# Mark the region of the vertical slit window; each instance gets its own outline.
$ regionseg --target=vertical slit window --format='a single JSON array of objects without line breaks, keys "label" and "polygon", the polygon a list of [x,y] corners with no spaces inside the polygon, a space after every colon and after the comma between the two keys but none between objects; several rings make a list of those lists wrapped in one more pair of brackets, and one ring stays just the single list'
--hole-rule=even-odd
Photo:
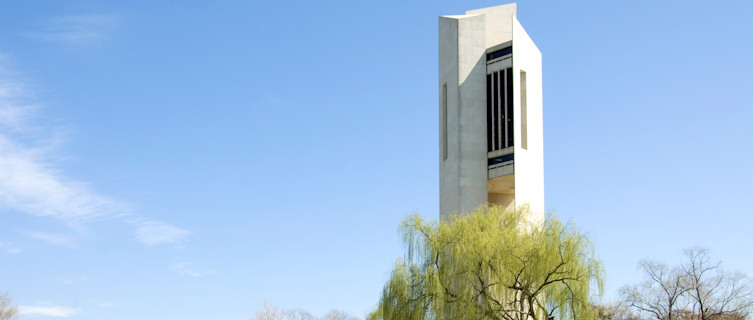
[{"label": "vertical slit window", "polygon": [[503,70],[499,72],[500,77],[504,79],[499,85],[497,89],[499,93],[499,104],[500,116],[501,122],[498,128],[499,136],[499,143],[500,149],[508,147],[507,143],[506,145],[507,137],[506,139],[508,133],[506,129],[508,115],[506,105],[506,98],[505,100],[506,93],[503,89],[506,87],[506,83],[509,81],[506,76]]},{"label": "vertical slit window", "polygon": [[493,149],[493,140],[492,133],[494,129],[492,120],[494,116],[492,105],[493,104],[492,91],[491,75],[487,73],[486,80],[486,93],[487,97],[486,101],[487,107],[487,151],[491,151],[495,149]]},{"label": "vertical slit window", "polygon": [[506,84],[506,107],[507,113],[506,121],[507,137],[507,147],[512,147],[514,144],[514,125],[513,118],[514,120],[513,103],[513,93],[512,72],[512,68],[505,69],[506,77],[508,80]]},{"label": "vertical slit window", "polygon": [[527,85],[526,72],[522,70],[520,72],[520,90],[521,112],[520,118],[521,124],[521,148],[528,150],[527,137]]},{"label": "vertical slit window", "polygon": [[499,86],[499,74],[495,72],[492,75],[492,115],[493,113],[492,122],[492,150],[496,150],[499,149],[499,135],[497,132],[497,128],[499,125],[499,112],[497,111],[499,104],[499,92],[497,92],[497,86]]},{"label": "vertical slit window", "polygon": [[442,116],[442,144],[443,160],[446,160],[448,157],[448,142],[447,131],[448,121],[447,117],[448,117],[447,85],[445,82],[442,87],[441,107],[442,111],[441,110]]}]

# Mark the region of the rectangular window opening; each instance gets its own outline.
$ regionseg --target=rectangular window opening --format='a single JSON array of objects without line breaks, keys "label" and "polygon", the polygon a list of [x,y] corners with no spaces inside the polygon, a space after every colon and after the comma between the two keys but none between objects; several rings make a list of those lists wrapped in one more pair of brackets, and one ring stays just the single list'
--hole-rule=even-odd
[{"label": "rectangular window opening", "polygon": [[489,61],[508,55],[512,54],[512,47],[508,47],[495,51],[496,52],[487,53],[487,61]]},{"label": "rectangular window opening", "polygon": [[505,72],[507,80],[505,89],[506,93],[506,119],[505,127],[507,131],[506,142],[506,146],[510,147],[514,146],[514,124],[513,120],[515,115],[513,109],[513,75],[512,68],[507,68]]},{"label": "rectangular window opening", "polygon": [[520,90],[521,112],[521,147],[526,150],[528,149],[527,136],[527,85],[526,72],[520,69]]},{"label": "rectangular window opening", "polygon": [[441,107],[442,111],[442,144],[443,160],[446,160],[448,157],[448,143],[447,130],[448,122],[447,115],[448,117],[447,107],[448,109],[447,102],[447,84],[445,83],[442,87]]},{"label": "rectangular window opening", "polygon": [[505,130],[506,126],[506,120],[508,117],[505,107],[505,92],[503,89],[508,80],[502,72],[497,72],[500,78],[500,82],[497,86],[498,98],[498,111],[500,122],[498,126],[498,141],[499,141],[497,149],[501,149],[507,147],[505,143],[507,134]]},{"label": "rectangular window opening", "polygon": [[499,73],[496,71],[493,75],[493,84],[492,89],[493,105],[492,103],[493,111],[492,116],[493,120],[493,124],[492,137],[493,141],[492,150],[500,149],[499,138],[500,136],[498,130],[500,124],[499,101],[499,93],[497,89],[499,85],[500,81]]},{"label": "rectangular window opening", "polygon": [[487,97],[486,101],[487,119],[487,151],[493,150],[493,138],[492,134],[494,129],[493,121],[494,115],[494,111],[492,106],[493,104],[493,99],[491,90],[492,86],[492,78],[491,74],[486,74],[486,91]]}]

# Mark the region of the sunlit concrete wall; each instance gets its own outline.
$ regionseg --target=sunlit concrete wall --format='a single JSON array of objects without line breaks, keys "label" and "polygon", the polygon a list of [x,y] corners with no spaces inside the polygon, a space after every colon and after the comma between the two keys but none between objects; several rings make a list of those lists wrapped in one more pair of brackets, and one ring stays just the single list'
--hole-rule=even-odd
[{"label": "sunlit concrete wall", "polygon": [[[537,47],[515,17],[512,17],[513,41],[513,78],[518,81],[513,81],[514,105],[514,123],[515,141],[514,145],[515,161],[514,167],[515,175],[515,202],[516,206],[528,205],[533,217],[543,222],[544,216],[544,193],[543,128],[542,76],[541,63],[541,54]],[[522,130],[523,112],[521,103],[524,99],[526,105],[527,139],[527,149],[523,148],[522,139],[524,135]],[[525,72],[526,97],[522,100],[521,93],[521,72]]]}]

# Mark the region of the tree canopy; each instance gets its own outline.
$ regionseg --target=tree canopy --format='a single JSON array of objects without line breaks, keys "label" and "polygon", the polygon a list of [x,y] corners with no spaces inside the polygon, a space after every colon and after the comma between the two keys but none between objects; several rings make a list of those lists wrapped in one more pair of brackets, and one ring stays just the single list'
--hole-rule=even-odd
[{"label": "tree canopy", "polygon": [[721,262],[712,260],[708,249],[695,247],[685,250],[686,261],[680,265],[671,267],[654,260],[642,260],[640,266],[647,279],[639,285],[624,286],[620,291],[625,303],[635,311],[637,315],[644,319],[673,320],[735,320],[748,318],[753,308],[753,280],[743,273],[726,271],[721,266]]},{"label": "tree canopy", "polygon": [[385,284],[377,309],[368,316],[369,320],[470,319],[503,319],[507,320],[546,319],[553,315],[560,319],[595,319],[597,314],[591,306],[592,285],[596,284],[600,295],[602,290],[603,266],[595,256],[592,243],[571,224],[565,224],[550,214],[543,224],[529,221],[527,209],[508,211],[495,205],[483,205],[470,214],[458,214],[440,223],[425,220],[415,213],[402,220],[401,229],[407,251],[404,258],[397,261],[389,281]]}]

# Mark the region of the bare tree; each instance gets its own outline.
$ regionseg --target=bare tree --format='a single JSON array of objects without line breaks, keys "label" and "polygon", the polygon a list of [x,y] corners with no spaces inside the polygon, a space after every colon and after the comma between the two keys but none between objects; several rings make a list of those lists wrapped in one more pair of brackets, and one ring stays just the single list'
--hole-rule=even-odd
[{"label": "bare tree", "polygon": [[699,320],[742,318],[747,317],[753,306],[753,285],[750,278],[739,272],[727,272],[721,268],[719,261],[712,261],[707,249],[701,248],[692,248],[684,250],[688,260],[682,267],[688,281],[688,296],[692,306],[692,310]]},{"label": "bare tree", "polygon": [[620,292],[626,304],[638,312],[640,317],[661,320],[743,320],[749,316],[753,307],[753,283],[750,278],[740,272],[727,272],[722,269],[720,262],[712,260],[707,249],[699,248],[685,249],[686,260],[680,267],[670,268],[661,263],[645,260],[640,263],[640,267],[648,278],[640,285],[623,287]]},{"label": "bare tree", "polygon": [[339,310],[332,310],[323,316],[322,320],[357,320],[359,319],[349,314]]},{"label": "bare tree", "polygon": [[296,309],[292,310],[289,310],[285,312],[285,320],[316,320],[316,318],[308,312],[302,309]]},{"label": "bare tree", "polygon": [[264,301],[263,306],[264,310],[256,313],[252,320],[283,320],[283,316],[285,315],[285,312],[275,305],[271,303]]},{"label": "bare tree", "polygon": [[594,308],[597,313],[597,320],[641,320],[638,316],[631,312],[630,308],[624,303],[620,301],[616,302],[610,303],[592,303]]},{"label": "bare tree", "polygon": [[[263,305],[264,310],[256,313],[252,319],[253,320],[358,320],[360,319],[344,312],[334,309],[326,314],[321,318],[315,317],[305,310],[301,309],[284,310],[273,304],[265,301],[262,305]],[[0,318],[0,320],[5,320],[4,318]]]},{"label": "bare tree", "polygon": [[647,278],[642,284],[635,286],[626,286],[621,288],[620,292],[627,305],[637,310],[643,317],[647,317],[659,320],[669,320],[678,319],[678,310],[682,309],[680,305],[683,294],[687,291],[685,283],[686,281],[685,276],[680,268],[670,268],[664,264],[651,260],[644,260],[639,263],[639,268],[643,270],[646,274]]},{"label": "bare tree", "polygon": [[7,293],[2,293],[4,294],[0,294],[0,320],[12,320],[16,318],[18,311],[16,307],[12,303],[11,299]]}]

